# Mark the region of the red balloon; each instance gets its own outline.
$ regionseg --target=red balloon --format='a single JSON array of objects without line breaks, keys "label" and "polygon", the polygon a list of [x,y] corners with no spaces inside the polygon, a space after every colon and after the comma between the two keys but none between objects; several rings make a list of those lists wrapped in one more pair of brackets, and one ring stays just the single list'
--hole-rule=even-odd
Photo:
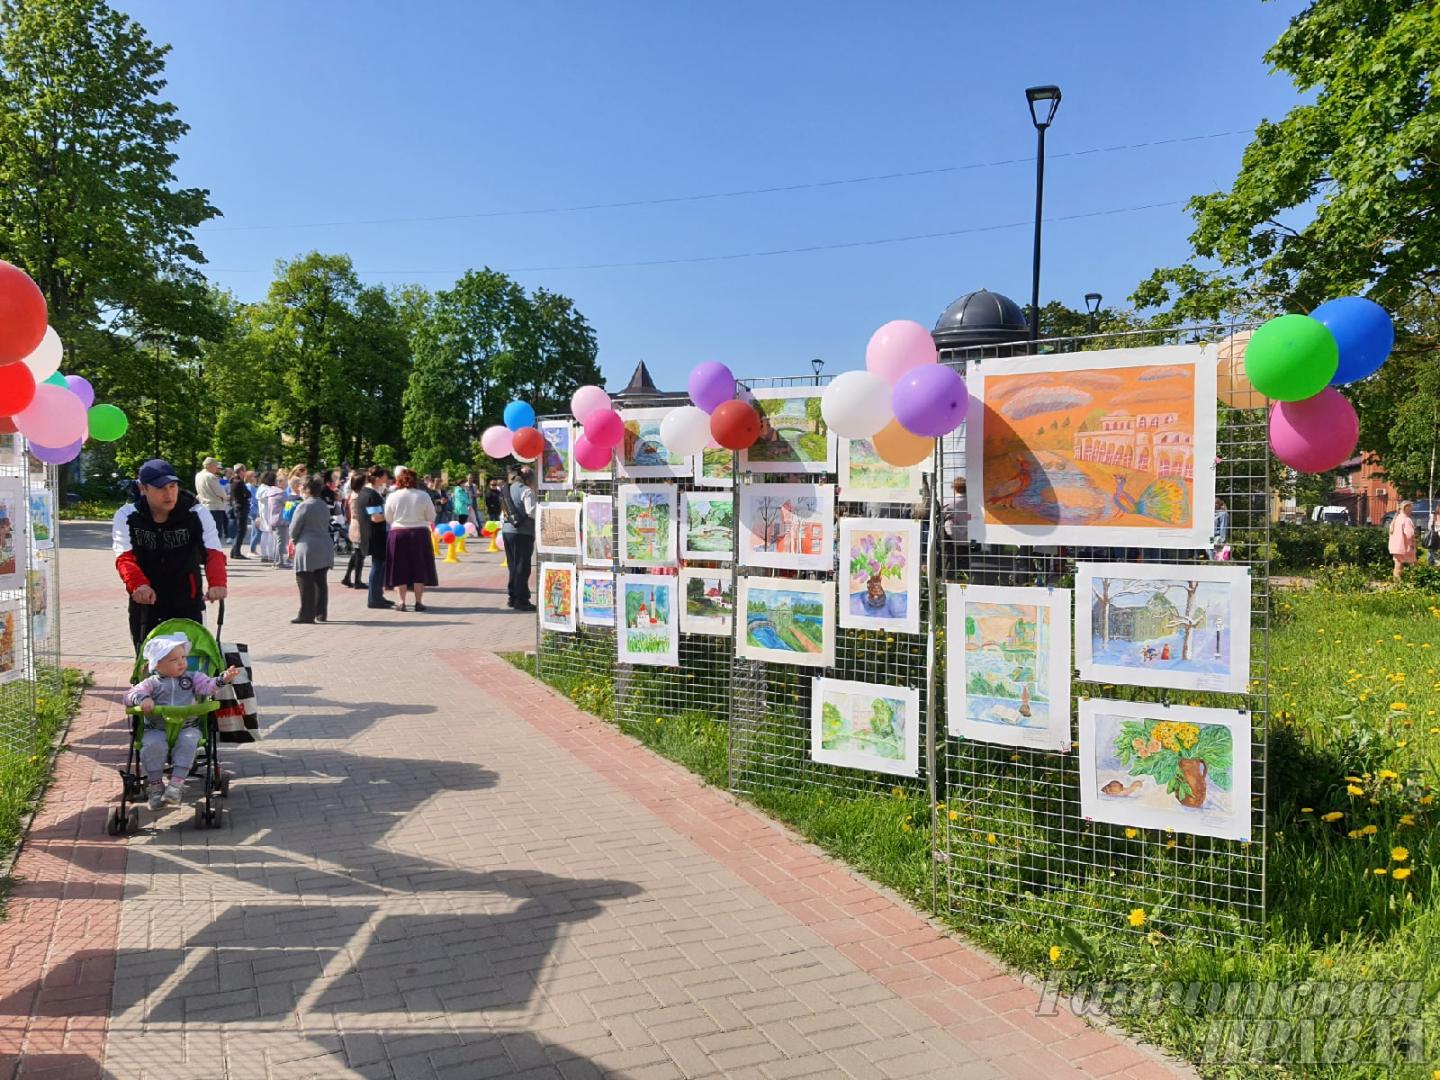
[{"label": "red balloon", "polygon": [[0,415],[0,434],[7,433],[13,433],[19,431],[12,416],[8,416]]},{"label": "red balloon", "polygon": [[25,359],[40,343],[47,327],[48,313],[44,297],[35,283],[24,271],[10,263],[0,260],[0,364],[9,364]]},{"label": "red balloon", "polygon": [[513,451],[516,457],[531,459],[536,458],[542,453],[544,447],[544,438],[535,427],[522,427],[514,432],[512,443]]},{"label": "red balloon", "polygon": [[25,409],[33,400],[36,390],[36,384],[33,373],[26,364],[17,362],[0,365],[0,415],[11,416]]},{"label": "red balloon", "polygon": [[721,403],[711,414],[711,433],[716,442],[725,448],[735,450],[748,449],[759,437],[762,425],[759,414],[754,407],[739,399]]}]

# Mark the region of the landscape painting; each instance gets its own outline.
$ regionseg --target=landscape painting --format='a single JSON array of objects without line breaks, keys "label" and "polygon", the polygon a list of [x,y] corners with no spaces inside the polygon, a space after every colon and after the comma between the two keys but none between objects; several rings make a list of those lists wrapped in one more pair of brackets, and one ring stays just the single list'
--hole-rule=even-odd
[{"label": "landscape painting", "polygon": [[537,426],[544,443],[540,463],[538,487],[543,490],[568,490],[572,485],[573,453],[573,428],[569,421],[540,421]]},{"label": "landscape painting", "polygon": [[839,470],[838,497],[842,502],[891,503],[910,506],[920,500],[923,466],[898,467],[888,464],[879,455],[870,439],[839,439],[838,444],[838,466]]},{"label": "landscape painting", "polygon": [[707,448],[702,453],[695,456],[695,483],[700,486],[723,487],[732,487],[734,480],[735,451],[723,448]]},{"label": "landscape painting", "polygon": [[821,392],[819,388],[760,389],[753,392],[754,404],[762,419],[761,435],[749,449],[740,451],[739,469],[753,473],[830,473],[836,469],[836,439],[830,433],[821,413]]},{"label": "landscape painting", "polygon": [[47,566],[42,562],[41,566],[26,571],[26,596],[30,621],[30,631],[32,640],[37,643],[47,641],[50,635],[49,575]]},{"label": "landscape painting", "polygon": [[538,551],[543,553],[579,555],[581,504],[576,502],[541,502],[536,505],[536,546]]},{"label": "landscape painting", "polygon": [[839,623],[842,627],[919,633],[920,627],[920,597],[921,531],[919,521],[899,519],[845,518],[840,522],[839,547],[842,580],[848,583],[840,598]]},{"label": "landscape painting", "polygon": [[12,603],[0,610],[0,684],[7,683],[18,679],[25,675],[24,657],[23,653],[24,635],[18,620],[19,605]]},{"label": "landscape painting", "polygon": [[684,600],[681,618],[681,629],[683,633],[728,636],[732,632],[734,609],[734,587],[730,572],[700,568],[687,568],[680,571],[680,585]]},{"label": "landscape painting", "polygon": [[576,569],[573,563],[543,562],[540,568],[539,588],[540,598],[540,622],[543,629],[565,632],[575,632],[577,617],[575,602],[576,582]]},{"label": "landscape painting", "polygon": [[31,539],[36,550],[48,550],[54,548],[55,538],[55,523],[51,493],[47,490],[30,491],[29,498],[29,516]]},{"label": "landscape painting", "polygon": [[744,626],[736,625],[737,654],[745,658],[813,667],[830,667],[834,663],[835,587],[833,582],[760,577],[740,577],[738,589],[738,608],[745,618]]},{"label": "landscape painting", "polygon": [[673,454],[666,448],[660,435],[661,422],[671,409],[665,408],[624,409],[620,412],[625,430],[623,442],[617,449],[616,466],[620,476],[628,478],[659,478],[692,476],[694,466],[688,458]]},{"label": "landscape painting", "polygon": [[1036,587],[968,586],[953,584],[947,587],[946,636],[946,697],[947,729],[951,735],[991,743],[1036,749],[1066,751],[1071,748],[1070,699],[1071,654],[1070,643],[1071,591]]},{"label": "landscape painting", "polygon": [[1079,563],[1077,567],[1076,660],[1080,679],[1093,682],[1242,693],[1248,690],[1250,675],[1250,645],[1251,585],[1248,567],[1200,564],[1186,565],[1112,563]]},{"label": "landscape painting", "polygon": [[811,757],[818,763],[912,777],[919,775],[920,728],[919,691],[822,677],[812,679],[811,722]]},{"label": "landscape painting", "polygon": [[583,546],[583,560],[586,565],[599,566],[611,566],[614,558],[614,508],[610,496],[588,495],[583,496],[582,530]]},{"label": "landscape painting", "polygon": [[1086,820],[1142,829],[1168,829],[1180,833],[1246,841],[1251,840],[1251,721],[1245,711],[1082,698],[1079,709],[1079,733],[1081,814]]},{"label": "landscape painting", "polygon": [[967,381],[972,397],[966,433],[966,465],[971,504],[970,540],[983,544],[1082,545],[1201,549],[1211,542],[1216,458],[1216,360],[1198,344],[989,360],[972,367]]},{"label": "landscape painting", "polygon": [[578,587],[580,592],[579,622],[588,625],[613,627],[615,623],[615,575],[609,571],[580,570]]},{"label": "landscape painting", "polygon": [[676,598],[677,577],[645,574],[622,574],[619,578],[620,611],[624,621],[617,639],[619,662],[640,665],[677,666],[679,639]]},{"label": "landscape painting", "polygon": [[674,566],[677,562],[677,490],[675,485],[620,485],[617,494],[619,513],[617,530],[620,546],[620,560],[624,565],[641,566]]},{"label": "landscape painting", "polygon": [[759,483],[742,485],[739,490],[740,526],[738,533],[739,560],[743,565],[789,569],[831,570],[834,565],[834,486],[828,485]]},{"label": "landscape painting", "polygon": [[23,587],[25,563],[23,538],[24,519],[27,509],[23,491],[17,479],[2,479],[0,483],[0,590],[19,589]]},{"label": "landscape painting", "polygon": [[729,492],[713,494],[701,492],[687,492],[681,496],[681,558],[728,562],[733,558],[734,536],[734,508],[733,497]]}]

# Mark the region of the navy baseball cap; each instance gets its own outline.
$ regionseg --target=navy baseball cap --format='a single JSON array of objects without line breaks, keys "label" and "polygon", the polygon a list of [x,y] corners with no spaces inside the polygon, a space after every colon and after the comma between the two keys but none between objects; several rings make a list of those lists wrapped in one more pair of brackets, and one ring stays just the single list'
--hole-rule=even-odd
[{"label": "navy baseball cap", "polygon": [[156,458],[146,461],[141,467],[138,474],[138,481],[140,485],[162,487],[172,483],[178,483],[178,478],[172,465],[163,459]]}]

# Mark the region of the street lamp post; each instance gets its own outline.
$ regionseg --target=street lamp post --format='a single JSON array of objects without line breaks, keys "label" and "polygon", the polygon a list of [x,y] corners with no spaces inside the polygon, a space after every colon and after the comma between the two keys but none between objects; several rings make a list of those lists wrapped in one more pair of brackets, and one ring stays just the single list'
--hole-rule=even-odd
[{"label": "street lamp post", "polygon": [[1098,292],[1091,292],[1084,295],[1088,317],[1088,328],[1090,333],[1096,333],[1098,314],[1103,296]]},{"label": "street lamp post", "polygon": [[819,358],[812,358],[811,364],[815,377],[814,384],[819,387],[821,380],[821,372],[824,366],[824,361]]},{"label": "street lamp post", "polygon": [[1037,341],[1039,336],[1041,244],[1045,145],[1045,133],[1052,122],[1061,100],[1061,89],[1054,85],[1028,87],[1025,92],[1033,123],[1037,131],[1036,184],[1036,202],[1033,257],[1030,333],[1031,343]]}]

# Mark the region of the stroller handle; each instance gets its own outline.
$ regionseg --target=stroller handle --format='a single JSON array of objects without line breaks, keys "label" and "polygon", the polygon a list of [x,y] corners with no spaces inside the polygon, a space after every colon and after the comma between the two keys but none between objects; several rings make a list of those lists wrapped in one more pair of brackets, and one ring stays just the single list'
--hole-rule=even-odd
[{"label": "stroller handle", "polygon": [[[173,706],[159,705],[155,706],[149,715],[164,719],[186,719],[207,714],[218,709],[220,703],[212,698],[189,705]],[[136,705],[127,707],[125,711],[127,715],[145,715],[140,707]]]}]

